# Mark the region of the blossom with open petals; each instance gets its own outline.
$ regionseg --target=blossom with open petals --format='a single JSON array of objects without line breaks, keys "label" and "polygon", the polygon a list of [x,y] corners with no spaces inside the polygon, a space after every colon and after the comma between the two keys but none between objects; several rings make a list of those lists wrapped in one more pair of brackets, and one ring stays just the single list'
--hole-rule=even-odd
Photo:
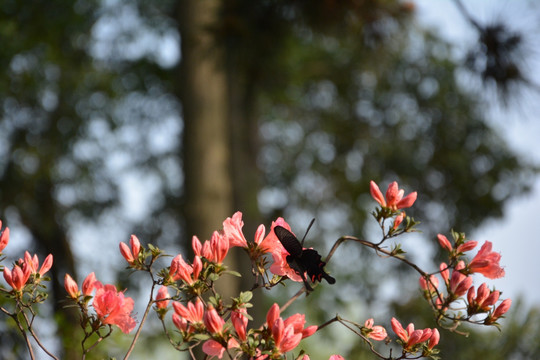
[{"label": "blossom with open petals", "polygon": [[29,252],[25,250],[24,260],[20,259],[19,262],[27,264],[32,274],[38,274],[42,276],[49,271],[53,264],[53,255],[51,254],[48,255],[43,262],[43,263],[40,269],[39,264],[39,260],[37,255],[31,256]]},{"label": "blossom with open petals", "polygon": [[292,232],[290,226],[283,218],[279,217],[275,222],[272,222],[270,233],[267,236],[267,240],[270,245],[271,243],[272,251],[273,263],[270,268],[270,270],[273,274],[281,276],[286,276],[290,279],[297,282],[301,282],[303,281],[301,276],[297,274],[295,270],[291,268],[286,259],[289,254],[283,246],[275,234],[274,229],[278,225]]},{"label": "blossom with open petals", "polygon": [[504,269],[498,264],[502,256],[499,253],[492,251],[492,242],[486,241],[481,248],[477,254],[469,264],[467,268],[470,273],[481,273],[488,278],[493,279],[504,277],[505,273]]},{"label": "blossom with open petals", "polygon": [[374,322],[373,318],[371,318],[365,321],[364,328],[367,329],[367,330],[365,335],[369,338],[379,341],[386,339],[387,335],[387,333],[384,327],[377,325],[373,326]]},{"label": "blossom with open petals", "polygon": [[[7,227],[1,232],[0,237],[0,255],[2,252],[8,244],[9,240],[9,236],[10,232],[8,227]],[[2,223],[0,220],[0,228],[1,230]]]},{"label": "blossom with open petals", "polygon": [[426,341],[432,336],[433,330],[428,328],[420,330],[414,330],[414,324],[410,323],[405,330],[397,319],[393,318],[392,317],[391,322],[392,329],[401,340],[403,344],[403,348],[406,350],[410,350],[416,345]]},{"label": "blossom with open petals", "polygon": [[399,209],[407,208],[412,206],[416,200],[417,196],[417,192],[413,192],[404,197],[404,190],[399,188],[397,182],[392,182],[388,187],[386,192],[386,196],[384,197],[378,186],[374,181],[370,181],[370,192],[372,196],[381,206],[385,208],[389,208],[395,211]]},{"label": "blossom with open petals", "polygon": [[267,314],[267,325],[272,334],[275,344],[276,349],[282,354],[292,350],[296,347],[303,338],[313,335],[316,331],[318,327],[316,326],[311,326],[304,328],[305,324],[305,315],[301,314],[295,314],[284,320],[279,315],[279,307],[277,304],[273,304]]},{"label": "blossom with open petals", "polygon": [[500,296],[500,291],[496,290],[490,291],[486,283],[482,283],[479,287],[477,292],[475,291],[475,287],[473,286],[470,288],[467,294],[468,308],[468,314],[474,314],[480,312],[485,312],[489,310],[498,300]]},{"label": "blossom with open petals", "polygon": [[29,264],[23,263],[22,267],[16,264],[11,271],[8,267],[5,267],[3,272],[4,274],[4,278],[9,285],[17,292],[21,291],[26,284],[32,273]]},{"label": "blossom with open petals", "polygon": [[173,307],[176,314],[177,314],[191,323],[195,324],[196,323],[202,323],[204,314],[204,305],[198,297],[195,302],[188,302],[186,306],[185,306],[179,302],[173,301]]},{"label": "blossom with open petals", "polygon": [[248,246],[247,242],[242,230],[244,223],[242,220],[242,213],[238,210],[232,217],[228,217],[223,223],[223,230],[229,242],[230,247],[236,246],[241,247],[247,248]]},{"label": "blossom with open petals", "polygon": [[169,270],[169,276],[175,281],[182,280],[189,284],[193,284],[192,272],[193,274],[193,267],[186,262],[183,258],[181,254],[179,254],[173,258]]},{"label": "blossom with open petals", "polygon": [[129,297],[125,297],[123,292],[118,292],[114,285],[107,284],[97,290],[93,302],[93,306],[99,318],[103,324],[117,325],[123,333],[130,333],[136,326],[136,320],[131,316],[134,306],[134,300]]}]

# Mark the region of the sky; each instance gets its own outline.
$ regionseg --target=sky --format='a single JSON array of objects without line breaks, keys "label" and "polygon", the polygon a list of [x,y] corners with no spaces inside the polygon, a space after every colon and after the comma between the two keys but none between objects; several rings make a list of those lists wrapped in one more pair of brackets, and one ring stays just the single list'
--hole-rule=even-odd
[{"label": "sky", "polygon": [[[506,205],[503,219],[490,220],[471,234],[467,234],[471,239],[478,240],[481,244],[486,240],[493,242],[493,248],[502,254],[501,264],[505,267],[506,275],[503,279],[487,282],[505,293],[502,297],[515,299],[521,295],[526,304],[540,306],[540,287],[536,286],[538,281],[536,266],[540,252],[540,240],[533,226],[538,217],[536,207],[540,200],[540,178],[533,185],[533,191],[525,196],[511,200]],[[540,165],[540,148],[537,143],[540,132],[540,122],[537,117],[540,109],[540,92],[528,91],[521,94],[520,101],[512,102],[505,108],[494,103],[494,97],[486,92],[486,96],[491,102],[487,110],[493,124],[516,152],[524,159]],[[477,34],[459,13],[453,0],[416,0],[417,22],[436,30],[459,48],[463,48],[475,41]],[[507,25],[517,30],[529,30],[528,33],[538,33],[540,21],[540,7],[533,8],[532,2],[521,0],[514,1],[491,0],[468,0],[463,2],[469,13],[479,21],[483,23],[499,19],[504,20]],[[531,73],[536,75],[535,81],[540,84],[540,54],[537,53],[529,64]],[[535,48],[534,39],[529,39],[528,46]]]}]

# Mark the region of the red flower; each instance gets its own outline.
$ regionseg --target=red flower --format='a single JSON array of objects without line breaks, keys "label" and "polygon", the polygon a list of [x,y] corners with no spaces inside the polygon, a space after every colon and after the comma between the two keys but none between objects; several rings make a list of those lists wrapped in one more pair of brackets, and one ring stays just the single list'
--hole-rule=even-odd
[{"label": "red flower", "polygon": [[441,247],[446,250],[450,252],[451,252],[453,248],[450,242],[445,235],[439,234],[438,233],[437,238]]},{"label": "red flower", "polygon": [[378,186],[374,181],[370,181],[370,192],[372,196],[381,206],[385,208],[389,208],[395,211],[399,209],[407,208],[412,206],[416,200],[417,196],[417,192],[411,193],[405,197],[403,197],[404,193],[404,190],[398,188],[398,184],[395,181],[390,184],[386,192],[386,199],[382,194]]},{"label": "red flower", "polygon": [[93,302],[93,306],[99,318],[103,324],[117,325],[123,333],[128,333],[134,329],[136,325],[135,319],[131,316],[134,306],[133,298],[125,297],[123,292],[118,292],[114,285],[105,285],[97,290]]},{"label": "red flower", "polygon": [[504,269],[498,264],[501,258],[500,254],[492,251],[492,242],[486,241],[481,248],[477,254],[470,263],[467,268],[470,273],[481,273],[488,278],[493,279],[504,277],[505,273]]}]

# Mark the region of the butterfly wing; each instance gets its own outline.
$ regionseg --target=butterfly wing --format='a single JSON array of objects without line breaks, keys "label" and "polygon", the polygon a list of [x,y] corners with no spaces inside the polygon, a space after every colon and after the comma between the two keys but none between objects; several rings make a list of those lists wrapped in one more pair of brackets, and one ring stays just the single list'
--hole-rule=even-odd
[{"label": "butterfly wing", "polygon": [[335,279],[329,275],[324,271],[325,262],[321,260],[321,257],[316,250],[311,249],[307,249],[303,251],[300,261],[305,269],[308,275],[312,282],[316,280],[320,282],[324,278],[331,284],[335,283]]},{"label": "butterfly wing", "polygon": [[302,254],[302,247],[296,236],[289,231],[283,227],[279,226],[275,226],[274,231],[277,237],[283,246],[287,251],[291,255],[296,258],[300,257]]}]

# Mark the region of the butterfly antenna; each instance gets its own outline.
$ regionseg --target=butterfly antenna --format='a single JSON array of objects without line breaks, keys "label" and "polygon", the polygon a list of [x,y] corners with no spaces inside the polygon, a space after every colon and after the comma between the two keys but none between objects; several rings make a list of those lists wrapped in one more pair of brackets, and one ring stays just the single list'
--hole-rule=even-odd
[{"label": "butterfly antenna", "polygon": [[301,245],[303,246],[304,241],[310,229],[314,223],[315,222],[315,218],[313,218],[310,223],[303,238],[302,237]]}]

